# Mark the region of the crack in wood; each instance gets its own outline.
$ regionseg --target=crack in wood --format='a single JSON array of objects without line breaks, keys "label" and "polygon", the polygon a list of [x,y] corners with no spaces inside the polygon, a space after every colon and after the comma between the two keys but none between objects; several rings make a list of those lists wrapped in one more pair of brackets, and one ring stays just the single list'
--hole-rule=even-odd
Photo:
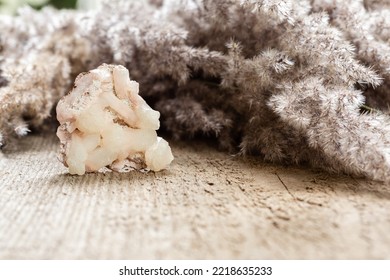
[{"label": "crack in wood", "polygon": [[298,201],[296,197],[291,193],[287,186],[276,172],[275,173],[275,174],[286,190],[291,197],[296,201]]}]

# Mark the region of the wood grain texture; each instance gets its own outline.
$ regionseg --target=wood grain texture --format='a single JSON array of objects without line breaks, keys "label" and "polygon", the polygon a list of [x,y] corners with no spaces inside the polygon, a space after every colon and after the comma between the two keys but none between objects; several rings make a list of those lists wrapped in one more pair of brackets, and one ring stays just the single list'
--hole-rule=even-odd
[{"label": "wood grain texture", "polygon": [[56,158],[58,143],[52,134],[26,137],[17,148],[0,156],[0,259],[253,259],[377,259],[390,258],[390,187],[383,184],[300,169],[268,165],[255,160],[229,156],[201,143],[173,143],[172,148],[176,159],[166,172],[144,174],[136,172],[124,174],[90,174],[83,176],[70,176]]}]

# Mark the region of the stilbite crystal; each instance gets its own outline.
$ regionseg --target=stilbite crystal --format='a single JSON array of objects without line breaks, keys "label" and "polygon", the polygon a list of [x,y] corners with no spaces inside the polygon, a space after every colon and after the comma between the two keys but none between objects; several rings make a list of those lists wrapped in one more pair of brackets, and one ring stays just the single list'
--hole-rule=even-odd
[{"label": "stilbite crystal", "polygon": [[103,65],[89,72],[80,74],[76,79],[73,90],[59,101],[57,108],[57,118],[60,123],[57,134],[61,142],[60,161],[68,167],[71,174],[82,175],[86,172],[98,171],[105,167],[122,173],[131,169],[141,169],[145,168],[155,171],[165,169],[171,162],[173,158],[168,142],[157,136],[156,131],[159,127],[160,112],[154,110],[138,95],[139,89],[138,83],[130,80],[128,71],[124,66],[103,64]]}]

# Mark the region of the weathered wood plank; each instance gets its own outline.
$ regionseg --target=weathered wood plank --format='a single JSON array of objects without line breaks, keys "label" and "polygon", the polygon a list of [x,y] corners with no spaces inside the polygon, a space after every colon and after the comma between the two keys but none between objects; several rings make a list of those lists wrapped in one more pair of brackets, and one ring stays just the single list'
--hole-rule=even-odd
[{"label": "weathered wood plank", "polygon": [[193,259],[250,259],[265,258],[269,259],[390,258],[390,188],[382,184],[299,169],[268,165],[255,160],[229,156],[200,143],[174,143],[172,147],[176,158],[169,170],[158,173],[90,174],[81,177],[68,175],[65,168],[56,160],[57,142],[53,136],[28,136],[15,151],[0,156],[0,259],[120,259],[124,258]]}]

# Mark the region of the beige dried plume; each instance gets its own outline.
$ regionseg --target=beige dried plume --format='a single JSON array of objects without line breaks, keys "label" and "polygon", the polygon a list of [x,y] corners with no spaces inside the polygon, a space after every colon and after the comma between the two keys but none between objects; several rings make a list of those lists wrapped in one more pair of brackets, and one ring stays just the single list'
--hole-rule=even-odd
[{"label": "beige dried plume", "polygon": [[142,88],[142,96],[150,105],[161,113],[161,125],[171,137],[185,139],[195,136],[204,136],[217,140],[221,148],[234,153],[255,154],[267,161],[286,164],[298,164],[390,182],[390,5],[388,0],[192,0],[181,1],[163,0],[133,1],[108,1],[100,8],[92,12],[61,11],[45,8],[40,11],[24,9],[15,17],[0,17],[0,130],[0,144],[5,148],[30,130],[42,130],[54,104],[69,90],[69,86],[78,73],[95,68],[103,63],[124,65]]}]

